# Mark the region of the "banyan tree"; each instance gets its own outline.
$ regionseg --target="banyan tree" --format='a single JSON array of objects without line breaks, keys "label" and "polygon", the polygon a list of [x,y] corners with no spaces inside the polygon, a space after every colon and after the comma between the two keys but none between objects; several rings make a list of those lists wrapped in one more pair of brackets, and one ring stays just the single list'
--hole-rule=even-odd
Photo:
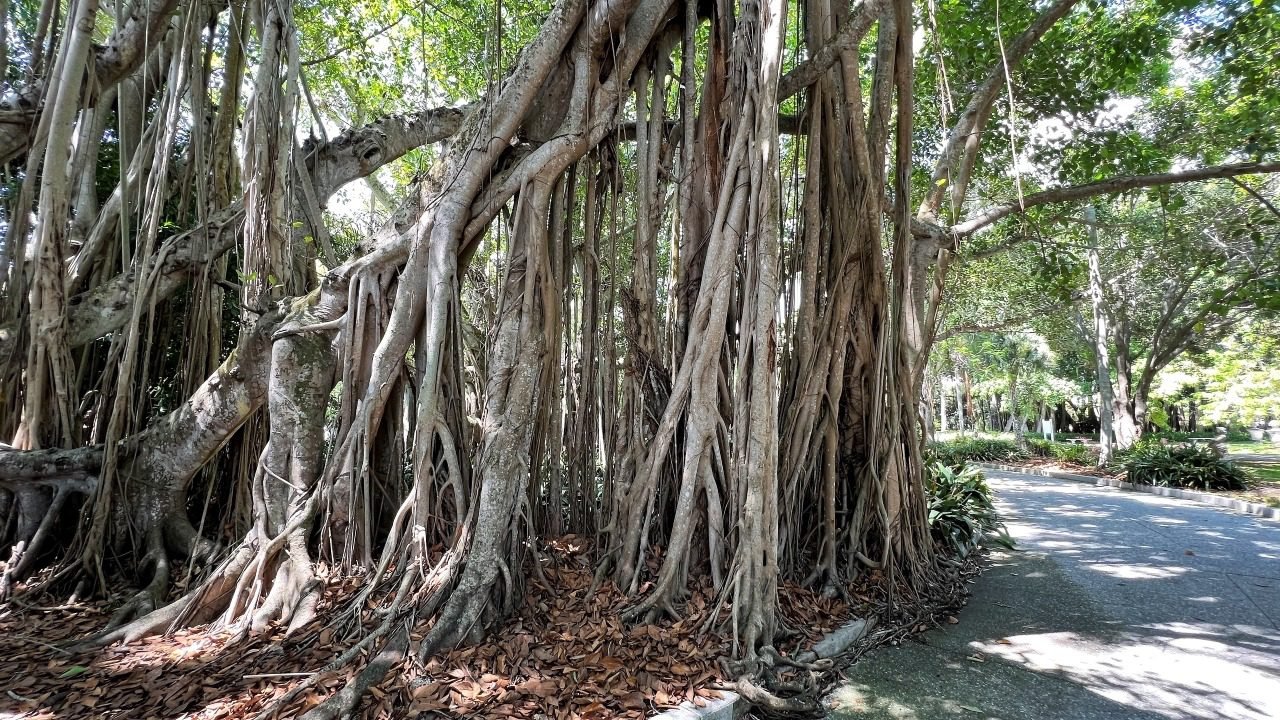
[{"label": "banyan tree", "polygon": [[[593,539],[599,579],[631,595],[630,621],[680,615],[692,582],[710,582],[747,673],[785,625],[777,601],[780,582],[799,582],[838,594],[846,580],[876,569],[902,594],[925,594],[947,571],[926,525],[919,394],[950,267],[977,233],[1044,206],[1161,184],[1277,171],[1276,163],[1245,162],[1118,177],[1013,193],[993,178],[1016,176],[1009,157],[1023,64],[1051,67],[1063,46],[1100,53],[1104,43],[1069,39],[1095,25],[1125,29],[1128,9],[1079,0],[928,6],[897,0],[556,0],[506,53],[501,2],[484,39],[489,71],[467,102],[378,117],[335,134],[314,99],[293,0],[46,0],[4,7],[6,96],[0,114],[0,154],[8,180],[0,261],[0,538],[7,558],[0,590],[89,595],[121,581],[139,588],[97,640],[110,643],[206,622],[254,633],[274,622],[296,629],[314,620],[323,567],[364,576],[352,609],[376,603],[381,623],[350,634],[350,647],[422,655],[480,639],[517,605],[542,540],[570,533]],[[331,197],[410,153],[426,159],[381,225],[349,243],[328,226]],[[313,712],[317,718],[349,714],[385,664],[377,665]],[[178,566],[206,568],[183,593],[171,587]],[[997,19],[948,36],[947,23],[994,12]],[[1152,29],[1129,55],[1154,52],[1169,38]],[[946,62],[954,45],[969,42],[966,66]],[[1142,68],[1132,63],[1080,91]],[[333,54],[378,52],[376,41]]]}]

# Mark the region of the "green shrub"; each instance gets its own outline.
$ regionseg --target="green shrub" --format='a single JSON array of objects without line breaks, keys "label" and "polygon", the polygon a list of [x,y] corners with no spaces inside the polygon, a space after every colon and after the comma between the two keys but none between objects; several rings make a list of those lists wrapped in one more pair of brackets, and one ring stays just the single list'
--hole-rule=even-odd
[{"label": "green shrub", "polygon": [[1181,487],[1206,490],[1221,489],[1236,490],[1247,488],[1248,476],[1246,471],[1227,459],[1220,457],[1204,445],[1179,445],[1165,446],[1144,441],[1126,452],[1120,462],[1130,482],[1167,487]]},{"label": "green shrub", "polygon": [[1147,433],[1138,438],[1130,447],[1114,452],[1111,465],[1123,468],[1124,464],[1132,457],[1140,456],[1178,446],[1202,445],[1206,447],[1211,438],[1196,437],[1183,433],[1179,434],[1186,437],[1182,440],[1172,440],[1167,435]]},{"label": "green shrub", "polygon": [[1057,442],[1041,439],[1029,438],[1027,442],[1030,453],[1035,456],[1055,459],[1080,465],[1088,465],[1094,461],[1093,452],[1086,446],[1081,444]]},{"label": "green shrub", "polygon": [[1000,520],[992,500],[992,493],[981,471],[971,466],[958,470],[936,461],[928,467],[926,486],[928,501],[928,522],[935,542],[950,549],[961,557],[965,557],[980,545],[984,539],[990,539],[1009,548],[1013,548],[1013,542]]},{"label": "green shrub", "polygon": [[1230,442],[1250,442],[1252,439],[1247,429],[1230,429],[1226,435],[1226,440]]},{"label": "green shrub", "polygon": [[940,463],[955,470],[963,469],[968,462],[994,462],[1013,459],[1023,456],[1016,444],[1009,440],[975,437],[962,437],[950,441],[931,443],[926,451],[926,464]]},{"label": "green shrub", "polygon": [[[1176,442],[1184,442],[1192,439],[1201,440],[1211,439],[1217,434],[1215,428],[1209,427],[1192,432],[1182,431],[1162,430],[1144,434],[1144,438],[1148,437]],[[1249,441],[1250,437],[1247,429],[1239,428],[1230,428],[1226,434],[1226,441],[1241,442]]]}]

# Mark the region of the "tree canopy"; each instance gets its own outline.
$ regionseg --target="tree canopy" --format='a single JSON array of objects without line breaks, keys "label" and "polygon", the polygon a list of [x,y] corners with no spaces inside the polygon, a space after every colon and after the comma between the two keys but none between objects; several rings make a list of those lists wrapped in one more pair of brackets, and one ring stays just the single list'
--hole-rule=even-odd
[{"label": "tree canopy", "polygon": [[[1277,135],[1280,10],[1269,2],[1101,1],[558,0],[549,3],[190,0],[0,2],[3,49],[0,160],[5,166],[0,288],[0,541],[7,549],[0,599],[16,592],[94,594],[127,584],[131,597],[94,642],[109,643],[206,623],[251,633],[314,628],[325,588],[354,576],[333,623],[346,645],[335,664],[373,658],[347,687],[309,708],[307,718],[344,717],[409,652],[421,658],[485,637],[519,606],[553,539],[588,538],[596,581],[617,591],[627,623],[680,623],[695,598],[727,641],[734,683],[753,700],[778,710],[812,705],[770,675],[789,624],[781,597],[801,587],[840,598],[854,581],[877,582],[896,607],[930,603],[964,585],[959,563],[929,535],[923,441],[936,376],[964,353],[1005,389],[1015,421],[1082,381],[1105,387],[1104,428],[1122,445],[1146,423],[1161,371],[1266,332],[1280,301]],[[315,678],[299,683],[269,711],[307,695]]]}]

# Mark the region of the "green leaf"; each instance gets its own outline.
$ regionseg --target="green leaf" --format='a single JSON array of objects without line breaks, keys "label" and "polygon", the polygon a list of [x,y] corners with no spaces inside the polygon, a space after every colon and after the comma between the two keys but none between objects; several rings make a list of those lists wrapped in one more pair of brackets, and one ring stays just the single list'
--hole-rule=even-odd
[{"label": "green leaf", "polygon": [[88,671],[88,667],[80,665],[73,665],[61,674],[59,676],[60,679],[74,678]]}]

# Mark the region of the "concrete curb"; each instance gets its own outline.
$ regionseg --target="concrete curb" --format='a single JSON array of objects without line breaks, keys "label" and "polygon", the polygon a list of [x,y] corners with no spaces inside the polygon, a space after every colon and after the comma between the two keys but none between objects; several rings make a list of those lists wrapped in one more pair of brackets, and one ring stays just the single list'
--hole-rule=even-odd
[{"label": "concrete curb", "polygon": [[1266,519],[1280,520],[1280,508],[1198,491],[1137,484],[1104,477],[1088,476],[1064,472],[989,463],[974,463],[977,467],[993,470],[1047,477],[1091,484],[1100,487],[1110,487],[1128,491],[1139,492],[1192,501],[1199,503],[1228,509]]},{"label": "concrete curb", "polygon": [[[649,720],[733,720],[745,714],[750,708],[750,703],[736,693],[720,690],[722,697],[717,699],[708,699],[707,704],[700,708],[691,702],[682,703],[679,707],[651,716]],[[797,660],[804,662],[811,662],[816,659],[833,657],[842,653],[865,636],[875,625],[874,618],[868,619],[857,618],[824,636],[812,649],[798,655]]]},{"label": "concrete curb", "polygon": [[683,703],[678,707],[653,716],[649,720],[733,720],[747,711],[749,704],[735,692],[721,691],[722,697],[717,699],[708,699],[705,706],[699,707],[690,702]]}]

